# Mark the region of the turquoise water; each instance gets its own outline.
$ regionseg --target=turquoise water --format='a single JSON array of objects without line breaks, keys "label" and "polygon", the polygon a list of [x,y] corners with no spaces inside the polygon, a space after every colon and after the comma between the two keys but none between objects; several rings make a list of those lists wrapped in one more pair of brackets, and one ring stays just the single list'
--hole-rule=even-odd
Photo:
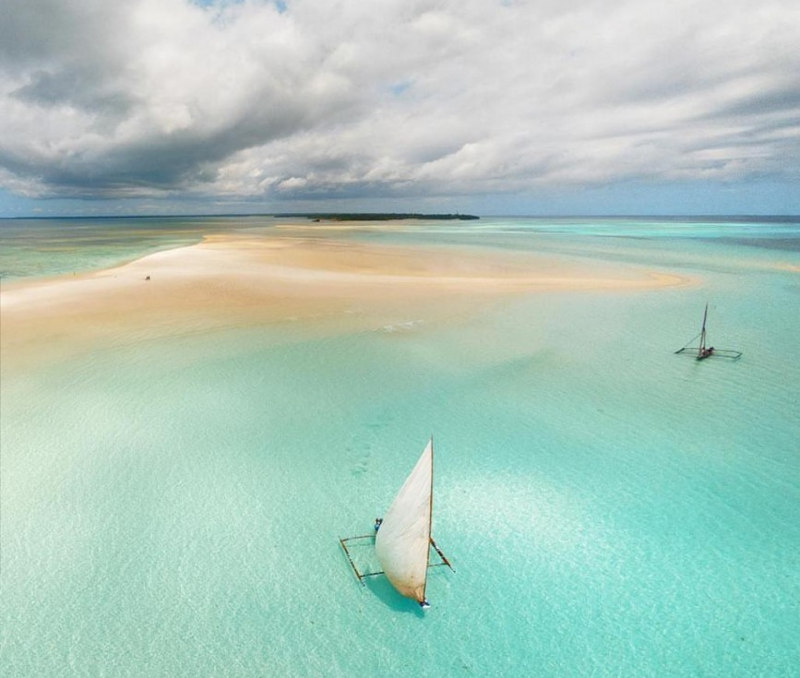
[{"label": "turquoise water", "polygon": [[117,265],[149,253],[200,242],[205,234],[247,230],[254,227],[261,229],[273,227],[277,220],[267,217],[239,217],[234,219],[222,217],[152,217],[148,218],[128,218],[0,219],[0,279],[7,281],[36,277],[62,275]]},{"label": "turquoise water", "polygon": [[[71,362],[4,373],[0,406],[2,509],[0,644],[5,675],[218,676],[794,676],[800,663],[800,343],[800,228],[796,223],[729,229],[725,223],[703,222],[676,235],[670,221],[652,222],[653,234],[604,220],[601,235],[577,224],[574,232],[529,220],[481,220],[482,237],[465,227],[418,224],[403,235],[356,231],[352,238],[539,250],[591,261],[638,264],[697,277],[696,286],[625,292],[558,292],[507,299],[468,315],[415,324],[412,316],[397,316],[396,330],[349,331],[334,317],[307,323],[221,331],[112,346]],[[433,607],[424,614],[378,578],[359,587],[336,537],[364,533],[386,508],[432,432],[436,439],[434,534],[457,571],[435,568],[427,586]],[[695,334],[707,299],[711,343],[744,351],[741,361],[696,360],[671,353]]]}]

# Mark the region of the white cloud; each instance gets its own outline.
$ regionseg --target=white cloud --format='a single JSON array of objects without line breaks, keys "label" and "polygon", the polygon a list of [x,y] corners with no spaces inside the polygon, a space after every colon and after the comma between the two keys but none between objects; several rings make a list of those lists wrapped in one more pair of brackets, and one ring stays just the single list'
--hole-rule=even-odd
[{"label": "white cloud", "polygon": [[8,0],[0,31],[0,185],[22,194],[104,197],[163,193],[276,198],[413,196],[522,191],[547,185],[594,184],[635,178],[737,180],[766,175],[799,181],[797,159],[800,155],[800,6],[793,0],[765,0],[758,5],[738,0],[491,3],[479,0],[441,2],[388,0],[371,4],[357,0],[217,3],[204,6],[183,0],[131,0],[122,4],[91,0]]}]

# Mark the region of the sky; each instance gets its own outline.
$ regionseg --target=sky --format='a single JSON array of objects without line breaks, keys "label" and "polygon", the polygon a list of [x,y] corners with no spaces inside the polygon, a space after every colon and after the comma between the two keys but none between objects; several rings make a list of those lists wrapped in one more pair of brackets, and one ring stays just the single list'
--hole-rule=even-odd
[{"label": "sky", "polygon": [[0,217],[51,215],[250,213],[349,211],[456,212],[482,214],[800,214],[800,1],[791,0],[248,0],[0,0]]}]

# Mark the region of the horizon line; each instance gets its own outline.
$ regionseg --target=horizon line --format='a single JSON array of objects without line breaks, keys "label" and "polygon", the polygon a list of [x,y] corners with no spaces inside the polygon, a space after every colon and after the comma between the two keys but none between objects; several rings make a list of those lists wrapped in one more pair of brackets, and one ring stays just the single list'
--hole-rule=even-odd
[{"label": "horizon line", "polygon": [[286,218],[329,218],[340,216],[380,217],[390,215],[398,219],[418,219],[450,217],[457,221],[458,217],[489,218],[573,219],[613,218],[618,219],[748,219],[761,218],[800,219],[800,214],[788,213],[599,213],[543,213],[523,214],[519,213],[499,214],[471,214],[456,212],[429,213],[356,211],[325,211],[321,212],[253,212],[195,213],[93,214],[46,214],[35,214],[6,216],[0,215],[0,220],[56,220],[73,220],[183,218],[211,218],[215,217],[228,218],[259,217]]}]

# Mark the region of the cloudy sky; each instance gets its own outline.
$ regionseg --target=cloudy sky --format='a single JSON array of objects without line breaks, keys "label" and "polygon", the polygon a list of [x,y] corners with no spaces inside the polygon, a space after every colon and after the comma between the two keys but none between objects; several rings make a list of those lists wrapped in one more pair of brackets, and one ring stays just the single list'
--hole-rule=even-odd
[{"label": "cloudy sky", "polygon": [[458,211],[485,214],[800,213],[800,3],[796,0],[119,0],[1,0],[0,5],[0,216],[31,214],[195,213],[342,210]]}]

